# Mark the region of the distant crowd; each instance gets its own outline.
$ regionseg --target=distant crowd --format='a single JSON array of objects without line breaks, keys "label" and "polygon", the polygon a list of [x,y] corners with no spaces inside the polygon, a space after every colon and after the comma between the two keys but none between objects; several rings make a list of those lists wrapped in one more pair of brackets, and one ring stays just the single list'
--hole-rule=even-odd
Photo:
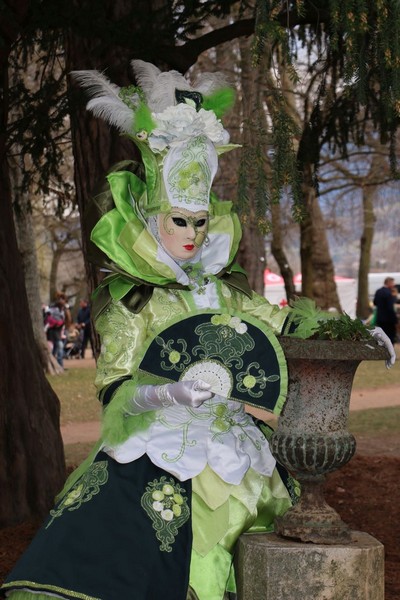
[{"label": "distant crowd", "polygon": [[61,292],[57,292],[55,296],[54,301],[50,306],[42,306],[44,327],[49,346],[53,355],[62,368],[64,365],[64,359],[69,358],[84,358],[89,343],[93,353],[93,349],[91,335],[91,326],[90,307],[87,299],[81,299],[79,303],[79,308],[75,322],[72,318],[70,307],[65,293]]}]

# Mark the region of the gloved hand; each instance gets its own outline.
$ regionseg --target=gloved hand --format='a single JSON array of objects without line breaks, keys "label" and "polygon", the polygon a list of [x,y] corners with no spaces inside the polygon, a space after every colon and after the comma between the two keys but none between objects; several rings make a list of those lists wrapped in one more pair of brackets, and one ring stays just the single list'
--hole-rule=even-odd
[{"label": "gloved hand", "polygon": [[377,341],[379,345],[386,347],[390,354],[390,358],[386,360],[386,366],[389,370],[395,363],[396,357],[395,351],[392,343],[389,338],[385,333],[380,327],[376,327],[370,331],[373,338]]},{"label": "gloved hand", "polygon": [[131,401],[130,410],[135,414],[152,410],[156,410],[162,407],[169,407],[175,405],[182,405],[194,408],[198,407],[205,401],[211,398],[214,394],[210,391],[211,385],[199,379],[199,380],[182,381],[158,386],[150,385],[145,385],[141,386],[137,389],[134,397]]}]

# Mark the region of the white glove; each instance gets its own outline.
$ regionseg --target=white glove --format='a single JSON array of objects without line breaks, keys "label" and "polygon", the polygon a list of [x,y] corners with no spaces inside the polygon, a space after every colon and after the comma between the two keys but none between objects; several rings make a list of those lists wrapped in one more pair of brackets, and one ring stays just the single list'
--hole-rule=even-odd
[{"label": "white glove", "polygon": [[130,408],[133,414],[135,414],[158,409],[162,407],[169,407],[175,405],[181,405],[196,408],[200,406],[203,402],[211,398],[214,394],[210,391],[211,385],[199,379],[200,380],[191,380],[157,386],[151,385],[145,385],[141,386],[136,390],[135,395],[131,402]]},{"label": "white glove", "polygon": [[394,365],[396,358],[395,350],[393,345],[389,338],[383,330],[379,327],[376,327],[370,331],[373,338],[377,341],[380,346],[385,346],[390,354],[390,358],[386,360],[386,367],[389,369]]}]

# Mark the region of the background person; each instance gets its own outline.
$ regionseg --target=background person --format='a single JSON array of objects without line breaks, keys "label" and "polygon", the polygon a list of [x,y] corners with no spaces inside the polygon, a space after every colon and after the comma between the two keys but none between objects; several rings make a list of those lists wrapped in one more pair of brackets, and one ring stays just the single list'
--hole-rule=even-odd
[{"label": "background person", "polygon": [[386,334],[394,345],[396,339],[396,328],[398,320],[396,313],[396,309],[395,305],[397,301],[397,289],[395,285],[395,281],[391,276],[384,279],[384,285],[376,291],[373,302],[376,307],[376,326],[380,327]]},{"label": "background person", "polygon": [[82,359],[85,358],[85,353],[89,342],[92,350],[92,356],[94,356],[92,341],[91,336],[91,319],[90,308],[89,303],[87,299],[80,299],[80,307],[77,316],[77,323],[82,333],[82,343],[80,352],[80,356]]}]

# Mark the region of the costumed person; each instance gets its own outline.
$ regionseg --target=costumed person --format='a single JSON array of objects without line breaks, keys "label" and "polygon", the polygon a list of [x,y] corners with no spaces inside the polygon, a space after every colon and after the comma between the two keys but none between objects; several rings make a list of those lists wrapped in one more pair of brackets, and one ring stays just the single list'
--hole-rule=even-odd
[{"label": "costumed person", "polygon": [[108,175],[108,188],[93,200],[102,216],[94,226],[91,237],[95,259],[109,272],[93,296],[93,315],[102,343],[95,382],[104,408],[101,440],[86,461],[70,477],[49,517],[2,587],[12,600],[43,600],[53,597],[88,600],[155,600],[222,600],[235,591],[233,557],[236,540],[244,532],[271,532],[275,516],[284,514],[299,494],[296,483],[275,461],[268,446],[268,430],[245,411],[245,403],[264,406],[278,413],[284,402],[287,382],[284,356],[275,335],[291,327],[290,308],[279,309],[250,290],[243,270],[234,261],[241,234],[239,221],[230,202],[221,202],[209,191],[217,169],[218,155],[233,148],[219,118],[233,95],[217,74],[205,74],[192,84],[175,71],[162,73],[152,65],[136,60],[131,63],[140,88],[119,89],[98,72],[77,72],[74,77],[93,94],[87,108],[133,138],[141,153],[146,174],[145,181],[129,170],[115,170]]}]

